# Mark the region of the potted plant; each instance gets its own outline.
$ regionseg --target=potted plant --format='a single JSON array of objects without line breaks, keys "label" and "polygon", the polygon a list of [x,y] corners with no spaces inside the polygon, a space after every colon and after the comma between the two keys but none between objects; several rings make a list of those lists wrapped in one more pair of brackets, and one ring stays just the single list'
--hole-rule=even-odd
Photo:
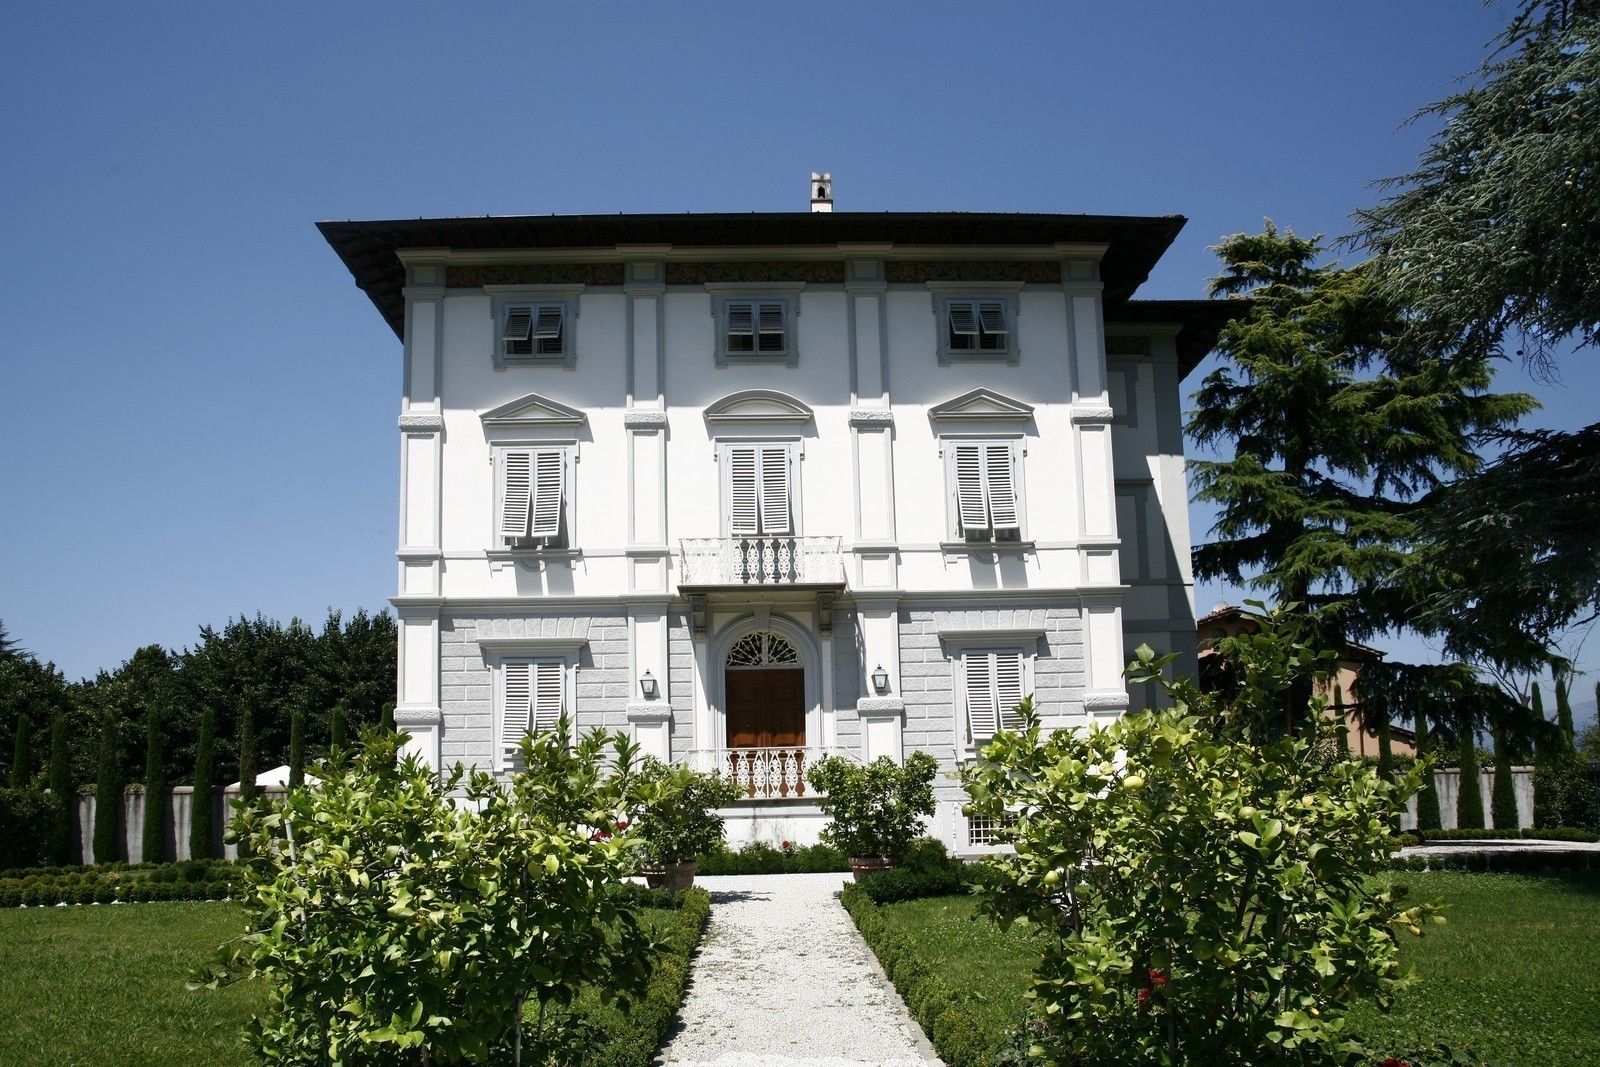
[{"label": "potted plant", "polygon": [[817,802],[831,821],[821,834],[823,840],[846,854],[855,877],[898,865],[911,841],[921,834],[923,819],[932,815],[935,806],[932,783],[938,767],[934,758],[925,752],[913,752],[901,765],[884,756],[864,766],[833,755],[813,764],[807,780],[818,793]]},{"label": "potted plant", "polygon": [[736,802],[743,795],[734,783],[717,775],[698,772],[685,767],[671,767],[657,760],[648,760],[641,776],[641,808],[637,828],[645,859],[644,875],[650,887],[680,890],[691,887],[698,867],[697,857],[719,845],[723,839],[723,819],[716,809]]}]

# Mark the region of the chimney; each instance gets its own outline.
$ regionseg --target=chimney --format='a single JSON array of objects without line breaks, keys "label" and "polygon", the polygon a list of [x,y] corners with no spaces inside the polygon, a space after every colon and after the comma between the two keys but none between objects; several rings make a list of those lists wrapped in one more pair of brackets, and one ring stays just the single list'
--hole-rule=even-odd
[{"label": "chimney", "polygon": [[811,192],[810,211],[815,212],[833,212],[833,207],[832,181],[830,172],[811,172]]}]

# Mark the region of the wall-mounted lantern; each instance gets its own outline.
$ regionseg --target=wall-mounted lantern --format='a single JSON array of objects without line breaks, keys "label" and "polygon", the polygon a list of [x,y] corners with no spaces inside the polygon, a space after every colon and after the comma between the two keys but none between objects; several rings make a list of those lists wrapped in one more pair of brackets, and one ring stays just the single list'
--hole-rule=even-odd
[{"label": "wall-mounted lantern", "polygon": [[883,666],[879,664],[871,676],[876,691],[880,694],[887,692],[889,685],[889,677],[887,672]]},{"label": "wall-mounted lantern", "polygon": [[648,668],[640,678],[639,682],[642,695],[646,700],[652,700],[656,698],[658,691],[658,683]]}]

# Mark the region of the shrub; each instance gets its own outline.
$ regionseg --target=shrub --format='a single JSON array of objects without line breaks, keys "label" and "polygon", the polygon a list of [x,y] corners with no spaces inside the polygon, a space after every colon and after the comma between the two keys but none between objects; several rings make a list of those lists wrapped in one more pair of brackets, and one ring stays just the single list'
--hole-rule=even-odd
[{"label": "shrub", "polygon": [[735,803],[743,794],[729,779],[679,766],[669,766],[656,759],[648,759],[640,776],[639,795],[642,801],[638,831],[647,861],[655,866],[696,860],[696,856],[719,847],[723,841],[723,819],[715,809]]},{"label": "shrub", "polygon": [[950,857],[942,842],[931,838],[922,838],[907,847],[903,861],[903,866],[873,873],[859,880],[862,891],[876,903],[882,904],[908,900],[965,893],[975,871],[970,871],[963,863]]},{"label": "shrub", "polygon": [[1514,829],[1521,825],[1516,802],[1512,766],[1513,762],[1505,730],[1496,731],[1495,744],[1494,775],[1491,796],[1491,820],[1496,829]]},{"label": "shrub", "polygon": [[0,788],[0,866],[23,867],[46,863],[53,858],[56,851],[55,833],[58,815],[57,804],[40,789],[27,787],[18,789]]},{"label": "shrub", "polygon": [[1479,755],[1473,736],[1474,730],[1464,721],[1459,758],[1459,773],[1457,799],[1457,827],[1481,829],[1485,826],[1479,770]]},{"label": "shrub", "polygon": [[[389,1064],[403,1058],[438,1063],[547,1061],[569,1035],[563,1011],[586,983],[611,996],[630,996],[643,989],[653,948],[618,886],[634,867],[636,844],[622,827],[635,819],[636,747],[625,735],[592,733],[573,744],[566,723],[523,740],[519,769],[505,785],[485,773],[438,775],[411,755],[399,759],[406,735],[368,730],[353,761],[335,760],[318,768],[319,784],[241,808],[231,834],[248,840],[257,862],[245,868],[249,933],[226,952],[207,983],[260,978],[268,1003],[251,1027],[249,1041],[264,1060],[283,1063]],[[461,789],[468,804],[451,799]]]},{"label": "shrub", "polygon": [[1043,1053],[1060,1063],[1285,1063],[1349,1057],[1361,1050],[1345,1031],[1345,1011],[1360,996],[1387,1005],[1406,983],[1390,925],[1417,931],[1429,908],[1401,909],[1398,891],[1376,890],[1369,879],[1391,858],[1391,825],[1424,771],[1419,765],[1391,782],[1360,761],[1326,760],[1317,751],[1330,727],[1318,702],[1299,712],[1288,702],[1332,669],[1336,654],[1311,648],[1275,613],[1256,634],[1218,641],[1235,689],[1226,696],[1161,676],[1170,661],[1140,647],[1130,680],[1163,686],[1173,707],[1130,715],[1104,728],[1044,734],[1028,701],[1022,731],[998,735],[961,774],[977,814],[1016,817],[1007,833],[1016,855],[996,858],[984,906],[1003,923],[1027,920],[1043,927],[1042,958],[1032,981]]},{"label": "shrub", "polygon": [[932,783],[938,765],[931,755],[917,750],[899,764],[884,756],[863,767],[838,756],[829,756],[811,766],[806,779],[819,792],[818,805],[831,820],[820,836],[849,857],[901,857],[909,844],[921,832],[922,820],[932,814],[934,806]]}]

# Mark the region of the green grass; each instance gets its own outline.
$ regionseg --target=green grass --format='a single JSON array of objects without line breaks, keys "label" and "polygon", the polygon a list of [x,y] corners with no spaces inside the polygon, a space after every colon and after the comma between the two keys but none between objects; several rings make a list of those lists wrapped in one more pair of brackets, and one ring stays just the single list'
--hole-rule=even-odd
[{"label": "green grass", "polygon": [[243,932],[243,913],[233,904],[198,902],[0,910],[0,1020],[0,1063],[22,1067],[57,1065],[64,1067],[159,1067],[192,1063],[223,1067],[253,1062],[238,1035],[261,1001],[260,989],[240,985],[221,991],[186,991],[184,981],[209,959],[217,946]]},{"label": "green grass", "polygon": [[[1422,940],[1401,936],[1403,958],[1423,979],[1386,1015],[1365,1004],[1354,1011],[1351,1025],[1381,1054],[1417,1051],[1437,1043],[1470,1050],[1478,1061],[1499,1065],[1600,1064],[1600,874],[1528,875],[1406,872],[1383,877],[1410,888],[1412,900],[1444,900],[1448,923],[1429,926]],[[983,1038],[966,1040],[969,1047],[998,1047],[1019,1019],[1034,955],[1020,931],[1003,934],[979,916],[971,898],[942,897],[885,905],[875,911],[887,937],[868,935],[869,942],[888,945],[897,958],[889,969],[897,984],[925,973],[947,977],[943,992],[961,998],[960,1008]],[[919,958],[908,967],[904,958],[910,950]]]},{"label": "green grass", "polygon": [[[240,984],[220,990],[186,991],[184,981],[211,958],[217,946],[243,932],[243,911],[232,903],[194,902],[0,910],[0,1065],[7,1067],[235,1067],[256,1063],[238,1036],[265,999],[259,986]],[[644,1064],[655,1049],[681,999],[688,958],[700,938],[705,915],[705,904],[674,910],[643,908],[639,916],[652,937],[668,945],[646,1000],[629,1016],[588,996],[579,1008],[610,1040],[594,1053],[597,1064]]]}]

